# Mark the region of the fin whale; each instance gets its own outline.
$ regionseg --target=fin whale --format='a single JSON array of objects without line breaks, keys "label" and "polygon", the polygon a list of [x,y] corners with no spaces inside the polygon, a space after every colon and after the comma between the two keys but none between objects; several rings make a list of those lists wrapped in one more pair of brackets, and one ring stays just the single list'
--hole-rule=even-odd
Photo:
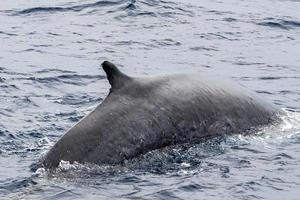
[{"label": "fin whale", "polygon": [[63,135],[41,160],[42,166],[48,169],[56,168],[62,160],[72,162],[102,164],[116,164],[151,150],[161,148],[168,145],[201,141],[204,138],[208,138],[223,134],[232,134],[243,133],[261,126],[277,121],[280,111],[272,105],[261,100],[254,94],[241,87],[230,85],[218,80],[211,80],[199,75],[179,74],[148,78],[132,78],[123,73],[112,63],[105,61],[101,64],[111,86],[110,92],[104,101]]}]

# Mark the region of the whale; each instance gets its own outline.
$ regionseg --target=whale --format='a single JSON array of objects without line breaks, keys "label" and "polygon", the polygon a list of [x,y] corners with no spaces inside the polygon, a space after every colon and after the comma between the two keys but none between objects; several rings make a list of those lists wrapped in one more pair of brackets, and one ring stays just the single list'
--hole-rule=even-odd
[{"label": "whale", "polygon": [[47,169],[53,169],[58,167],[61,161],[97,164],[97,165],[106,164],[111,165],[120,164],[127,160],[155,149],[159,149],[171,145],[190,143],[196,143],[213,137],[225,135],[250,133],[262,127],[278,122],[281,111],[273,104],[261,99],[256,93],[252,92],[237,84],[233,84],[227,81],[207,77],[203,74],[175,74],[152,77],[132,77],[123,73],[112,63],[104,60],[102,67],[106,74],[109,83],[111,87],[107,96],[95,109],[67,131],[41,159],[42,166]]}]

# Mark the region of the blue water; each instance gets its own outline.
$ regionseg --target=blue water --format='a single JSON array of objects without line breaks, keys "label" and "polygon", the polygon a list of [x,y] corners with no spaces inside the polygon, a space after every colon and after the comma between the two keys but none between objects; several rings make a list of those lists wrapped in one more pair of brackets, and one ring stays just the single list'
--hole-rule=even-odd
[{"label": "blue water", "polygon": [[[258,199],[283,199],[296,200],[300,198],[300,23],[300,2],[296,0],[252,0],[248,1],[228,0],[179,1],[141,0],[76,1],[72,0],[47,1],[37,0],[1,0],[0,8],[0,199],[213,199],[239,199],[243,200]],[[56,173],[49,173],[42,169],[35,170],[34,165],[67,130],[100,103],[108,93],[109,85],[100,66],[105,59],[117,64],[124,72],[133,76],[144,76],[173,73],[190,72],[197,72],[220,79],[230,79],[256,92],[265,99],[275,104],[286,112],[282,124],[264,129],[251,136],[232,136],[217,138],[198,144],[186,144],[153,151],[118,166],[99,166],[62,163]]]}]

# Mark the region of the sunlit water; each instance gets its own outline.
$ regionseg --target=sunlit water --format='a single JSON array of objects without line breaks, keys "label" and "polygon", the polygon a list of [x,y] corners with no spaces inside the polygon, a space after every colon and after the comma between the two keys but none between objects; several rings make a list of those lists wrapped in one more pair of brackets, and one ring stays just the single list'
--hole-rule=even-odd
[{"label": "sunlit water", "polygon": [[[202,1],[180,0],[162,1],[157,0],[83,1],[1,0],[0,8],[0,199],[7,199],[213,199],[300,199],[300,30],[300,2],[296,0],[254,0],[246,1],[233,0],[221,1],[209,0]],[[109,89],[109,85],[99,64],[105,60],[112,61],[121,67],[122,71],[133,76],[144,76],[170,73],[195,72],[221,79],[231,79],[257,93],[264,98],[275,104],[287,113],[280,125],[268,127],[250,136],[232,136],[217,138],[201,143],[175,146],[153,151],[118,166],[99,166],[62,163],[56,172],[49,173],[42,169],[31,170],[40,157],[75,123],[88,113],[105,98]]]}]

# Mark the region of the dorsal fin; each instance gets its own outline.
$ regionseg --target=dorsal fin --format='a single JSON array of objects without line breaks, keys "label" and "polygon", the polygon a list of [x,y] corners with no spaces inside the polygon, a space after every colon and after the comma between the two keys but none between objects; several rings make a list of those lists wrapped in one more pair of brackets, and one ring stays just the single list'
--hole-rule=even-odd
[{"label": "dorsal fin", "polygon": [[122,87],[127,81],[131,79],[130,77],[124,74],[112,63],[108,61],[104,61],[102,64],[103,69],[105,72],[107,76],[107,78],[111,86],[111,90],[113,91],[114,90]]}]

